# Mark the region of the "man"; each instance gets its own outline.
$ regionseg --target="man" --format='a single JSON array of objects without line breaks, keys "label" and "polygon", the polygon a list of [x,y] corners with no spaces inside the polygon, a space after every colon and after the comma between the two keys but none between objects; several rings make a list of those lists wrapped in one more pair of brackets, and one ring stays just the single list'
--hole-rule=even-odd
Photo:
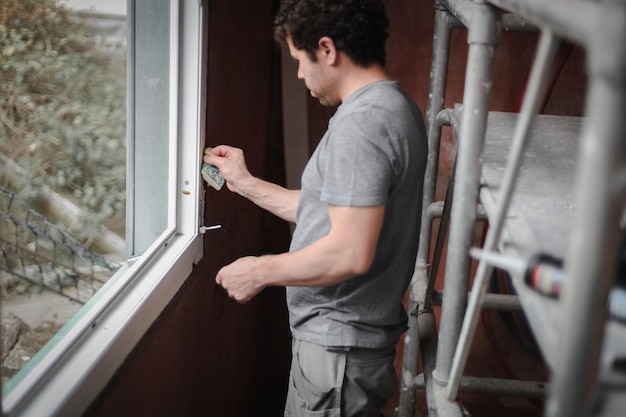
[{"label": "man", "polygon": [[427,151],[426,136],[420,111],[398,84],[390,80],[384,69],[388,20],[381,0],[287,0],[282,3],[275,22],[275,39],[286,43],[291,55],[299,64],[298,77],[304,81],[312,96],[325,105],[340,105],[329,123],[329,128],[303,172],[301,190],[289,190],[254,177],[248,171],[242,151],[225,145],[214,147],[204,161],[218,167],[226,180],[227,187],[280,217],[296,224],[289,253],[241,258],[219,270],[216,280],[235,300],[245,303],[267,286],[285,286],[293,339],[293,358],[285,416],[380,416],[380,409],[396,390],[397,382],[394,366],[395,346],[401,333],[405,331],[407,319],[402,300],[413,272],[419,232],[423,181]]}]

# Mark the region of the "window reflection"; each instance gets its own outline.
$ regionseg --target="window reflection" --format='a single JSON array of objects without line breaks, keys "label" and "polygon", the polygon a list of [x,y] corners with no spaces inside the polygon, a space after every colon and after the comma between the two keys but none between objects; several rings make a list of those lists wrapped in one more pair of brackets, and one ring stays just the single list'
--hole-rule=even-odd
[{"label": "window reflection", "polygon": [[43,0],[35,2],[4,2],[0,19],[0,189],[0,281],[2,293],[2,377],[4,386],[86,302],[93,296],[121,265],[125,258],[126,148],[126,4],[104,0],[99,2]]}]

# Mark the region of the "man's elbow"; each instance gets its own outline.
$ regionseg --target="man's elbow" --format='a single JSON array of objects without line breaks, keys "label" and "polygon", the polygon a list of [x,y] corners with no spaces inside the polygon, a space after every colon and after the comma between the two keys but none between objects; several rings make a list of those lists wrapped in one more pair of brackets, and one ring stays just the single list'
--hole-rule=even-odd
[{"label": "man's elbow", "polygon": [[326,255],[326,265],[331,276],[338,280],[344,280],[367,273],[374,261],[376,250],[376,245],[366,244],[352,240],[353,241],[344,241],[340,244],[335,244],[328,248]]},{"label": "man's elbow", "polygon": [[365,254],[353,254],[353,256],[348,257],[349,261],[344,266],[346,270],[346,275],[353,276],[361,275],[366,273],[370,268],[372,264],[373,260],[373,255]]}]

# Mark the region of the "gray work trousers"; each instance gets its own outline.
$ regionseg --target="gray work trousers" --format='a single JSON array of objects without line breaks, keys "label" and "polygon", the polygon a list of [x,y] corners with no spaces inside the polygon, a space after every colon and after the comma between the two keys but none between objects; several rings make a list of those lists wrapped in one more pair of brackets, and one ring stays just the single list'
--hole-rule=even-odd
[{"label": "gray work trousers", "polygon": [[294,339],[292,346],[292,362],[284,417],[381,417],[381,409],[397,389],[398,382],[394,366],[395,346],[384,349],[361,349],[329,350],[320,345]]}]

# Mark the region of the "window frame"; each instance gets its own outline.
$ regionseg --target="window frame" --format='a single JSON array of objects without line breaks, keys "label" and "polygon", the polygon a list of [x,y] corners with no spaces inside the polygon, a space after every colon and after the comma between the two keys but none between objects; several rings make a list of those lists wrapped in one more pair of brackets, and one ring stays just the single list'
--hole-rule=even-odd
[{"label": "window frame", "polygon": [[[128,261],[94,296],[6,386],[3,393],[2,410],[5,416],[57,416],[82,415],[108,382],[128,355],[178,291],[203,255],[203,236],[199,231],[203,215],[204,189],[199,173],[202,153],[205,144],[208,40],[207,0],[170,0],[169,146],[168,203],[168,227],[141,256]],[[134,111],[141,111],[133,102]],[[133,0],[129,0],[129,9]]]}]

